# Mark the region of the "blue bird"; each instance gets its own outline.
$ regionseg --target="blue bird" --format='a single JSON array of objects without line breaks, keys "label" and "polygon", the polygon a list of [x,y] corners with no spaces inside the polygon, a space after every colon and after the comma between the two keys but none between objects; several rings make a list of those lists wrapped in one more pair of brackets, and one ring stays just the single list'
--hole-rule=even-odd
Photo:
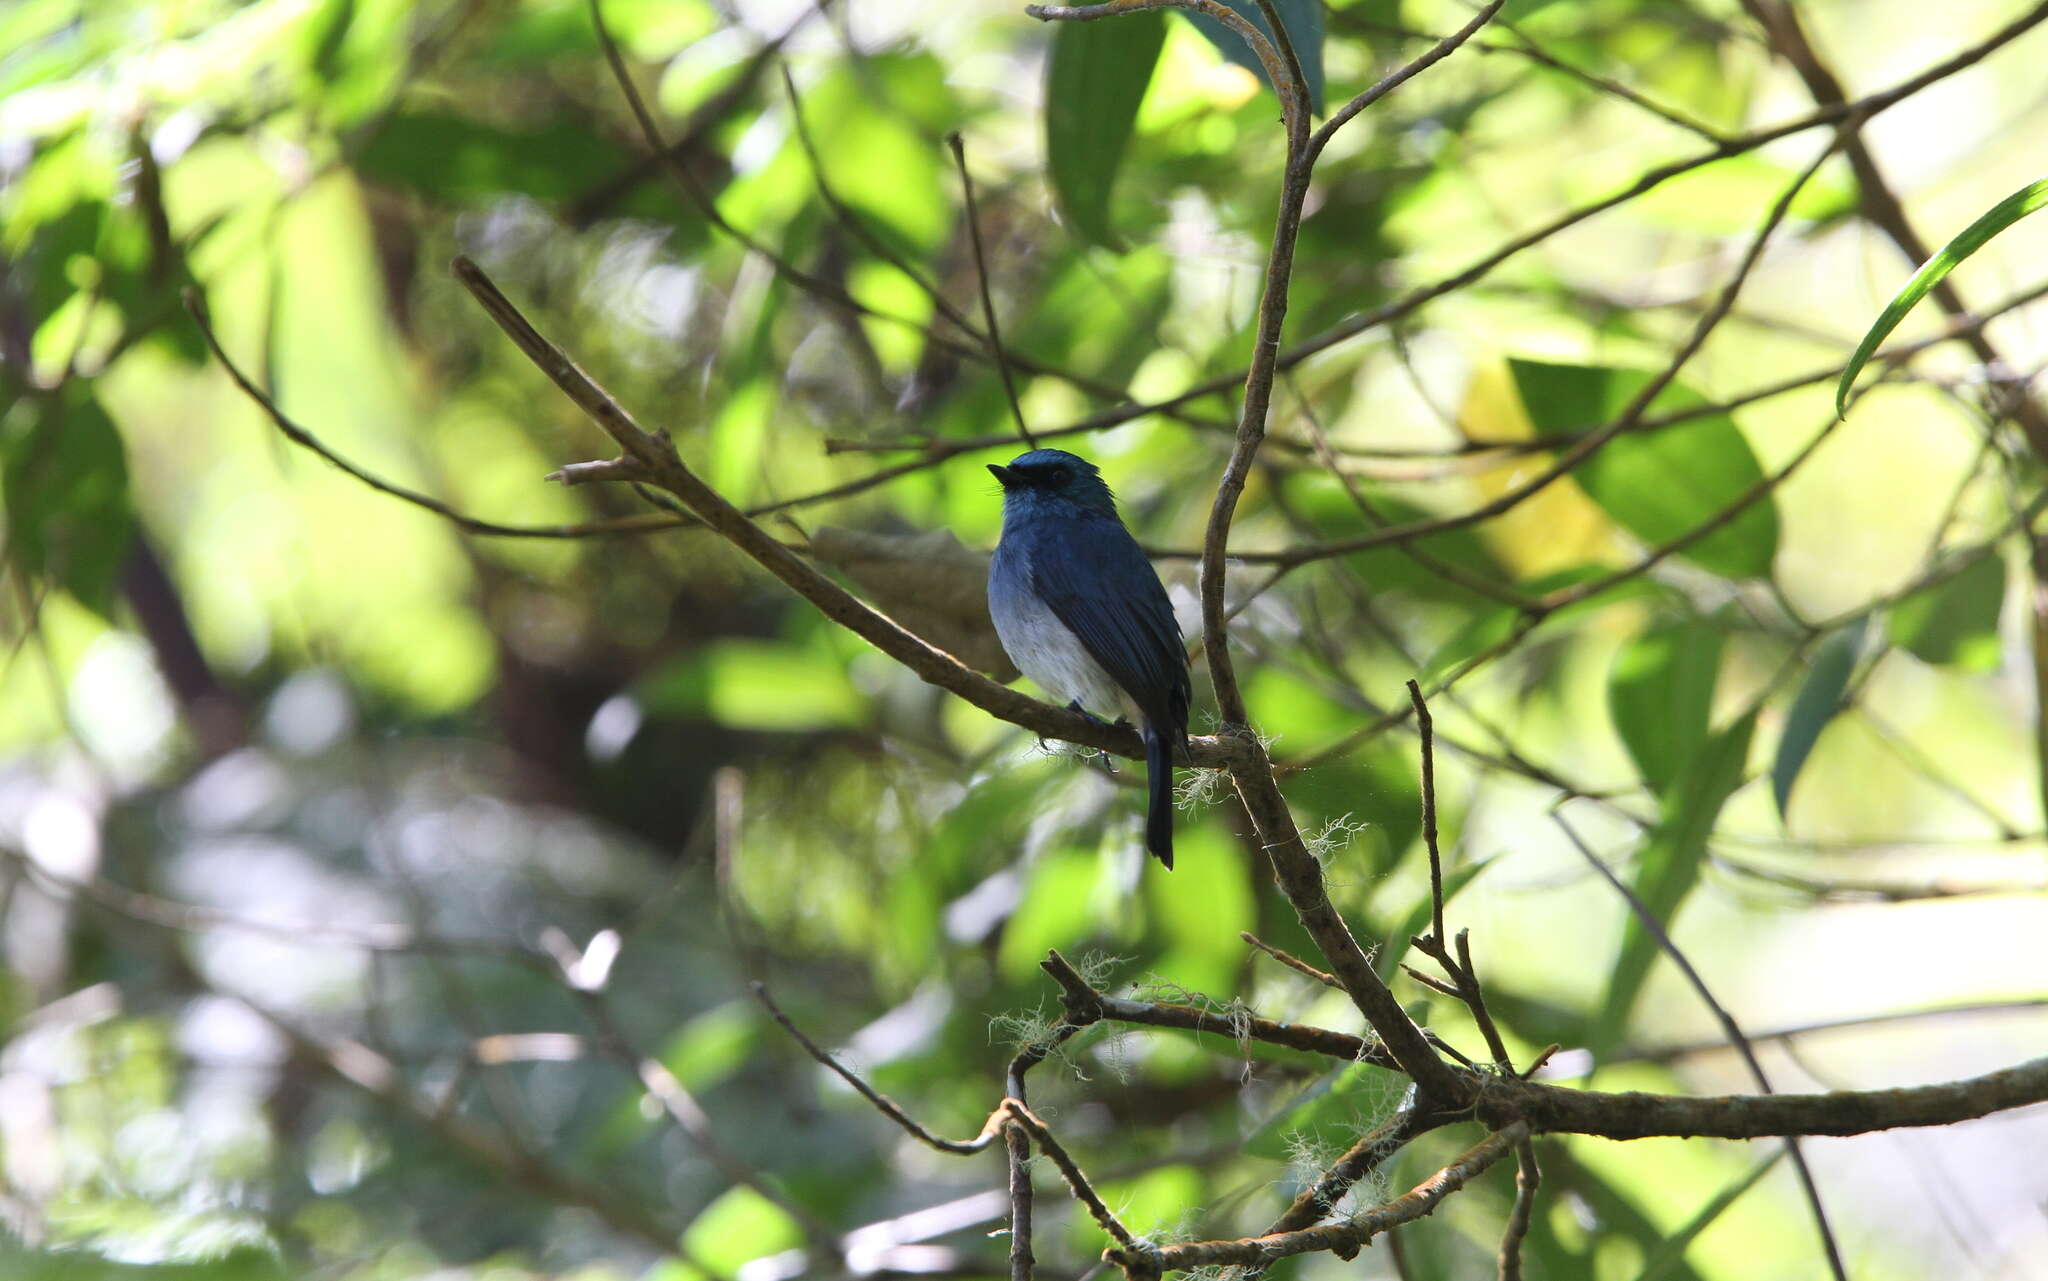
[{"label": "blue bird", "polygon": [[1001,644],[1018,669],[1075,711],[1135,713],[1146,748],[1149,789],[1146,848],[1172,869],[1172,767],[1175,753],[1185,751],[1191,689],[1186,652],[1168,597],[1145,554],[1120,521],[1113,496],[1095,466],[1070,452],[1037,448],[1003,465],[988,466],[1004,489],[1004,527],[990,566],[987,598]]}]

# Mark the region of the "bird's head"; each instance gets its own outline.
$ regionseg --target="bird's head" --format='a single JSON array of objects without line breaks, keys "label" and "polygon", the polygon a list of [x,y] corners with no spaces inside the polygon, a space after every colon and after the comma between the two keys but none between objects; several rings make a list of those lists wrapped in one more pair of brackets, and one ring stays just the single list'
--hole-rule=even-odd
[{"label": "bird's head", "polygon": [[1113,495],[1095,466],[1079,456],[1058,449],[1036,449],[1016,457],[1007,465],[989,465],[989,470],[1003,486],[1006,507],[1070,504],[1114,516],[1116,511]]}]

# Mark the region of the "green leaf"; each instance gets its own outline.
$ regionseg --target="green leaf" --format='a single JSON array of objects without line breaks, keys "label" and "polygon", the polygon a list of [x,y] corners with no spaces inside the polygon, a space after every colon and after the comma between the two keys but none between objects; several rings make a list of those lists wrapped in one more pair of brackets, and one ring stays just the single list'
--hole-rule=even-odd
[{"label": "green leaf", "polygon": [[[1324,105],[1324,81],[1323,52],[1325,29],[1322,0],[1275,0],[1275,6],[1302,68],[1312,111],[1320,115]],[[1218,20],[1189,11],[1188,18],[1226,60],[1252,71],[1277,94],[1277,89],[1269,83],[1263,65],[1242,37]],[[1254,0],[1221,0],[1270,39],[1273,32]]]},{"label": "green leaf", "polygon": [[1782,819],[1786,815],[1792,789],[1801,770],[1824,728],[1843,707],[1845,693],[1869,623],[1867,614],[1838,629],[1821,644],[1802,687],[1789,712],[1772,769],[1773,794]]},{"label": "green leaf", "polygon": [[[1670,1233],[1637,1203],[1650,1201],[1660,1189],[1655,1181],[1622,1174],[1606,1175],[1575,1158],[1570,1144],[1550,1144],[1543,1152],[1543,1178],[1546,1191],[1574,1207],[1578,1241],[1568,1246],[1558,1232],[1560,1216],[1536,1214],[1526,1248],[1533,1275],[1547,1275],[1554,1278],[1604,1276],[1606,1272],[1595,1267],[1595,1255],[1613,1257],[1607,1243],[1617,1241],[1633,1242],[1647,1258]],[[1666,1281],[1701,1281],[1700,1275],[1680,1255]],[[1533,1264],[1548,1264],[1545,1273],[1535,1273]]]},{"label": "green leaf", "polygon": [[693,1017],[668,1040],[661,1052],[661,1061],[688,1090],[701,1093],[722,1082],[745,1062],[759,1044],[762,1024],[758,1009],[750,1002],[733,1000],[707,1010]]},{"label": "green leaf", "polygon": [[[1639,857],[1633,891],[1651,915],[1667,928],[1698,880],[1713,827],[1724,803],[1741,784],[1755,722],[1754,711],[1705,741],[1663,798],[1659,823]],[[1621,947],[1590,1042],[1596,1057],[1603,1056],[1621,1035],[1659,946],[1631,910],[1626,922]]]},{"label": "green leaf", "polygon": [[1628,643],[1618,652],[1609,676],[1608,699],[1611,719],[1646,783],[1661,796],[1667,793],[1706,737],[1723,646],[1723,634],[1701,621],[1661,622]]},{"label": "green leaf", "polygon": [[[796,1246],[802,1242],[801,1230],[789,1214],[751,1187],[735,1186],[708,1205],[688,1227],[682,1239],[686,1257],[703,1263],[718,1276],[731,1276],[746,1262]],[[684,1276],[694,1272],[686,1266]]]},{"label": "green leaf", "polygon": [[[1659,547],[1708,523],[1764,479],[1764,473],[1745,437],[1728,414],[1716,412],[1666,427],[1632,431],[1610,441],[1572,473],[1581,488],[1613,518],[1646,544]],[[1530,420],[1541,437],[1577,436],[1611,422],[1652,377],[1644,371],[1512,359],[1509,365]],[[1773,498],[1766,494],[1721,527],[1687,546],[1679,555],[1711,571],[1733,578],[1768,577],[1778,545],[1778,521]],[[1675,382],[1652,400],[1647,417],[1709,405],[1705,396]]]},{"label": "green leaf", "polygon": [[1101,875],[1098,860],[1091,851],[1066,850],[1041,857],[1029,872],[1030,881],[1022,899],[1004,927],[997,955],[997,971],[1014,982],[1032,978],[1049,948],[1071,948],[1093,934],[1097,915],[1094,901]]},{"label": "green leaf", "polygon": [[509,130],[451,113],[424,110],[399,112],[383,123],[357,156],[356,167],[365,177],[403,186],[433,200],[456,203],[496,200],[513,191],[547,202],[563,201],[585,193],[626,166],[626,153],[585,126],[559,118],[533,129]]},{"label": "green leaf", "polygon": [[116,429],[85,383],[77,382],[53,395],[21,398],[0,423],[0,496],[4,496],[9,557],[32,572],[48,576],[88,607],[105,614],[111,605],[117,578],[130,546],[134,527],[123,444]]},{"label": "green leaf", "polygon": [[1887,632],[1890,639],[1927,663],[1975,672],[1994,670],[2000,659],[1998,627],[2006,592],[2006,566],[1996,553],[1982,556],[1957,573],[1898,602],[1889,612]]},{"label": "green leaf", "polygon": [[1094,244],[1117,247],[1110,216],[1111,194],[1144,96],[1164,42],[1164,16],[1154,10],[1099,21],[1057,23],[1047,71],[1045,120],[1048,174],[1063,216],[1079,237]]},{"label": "green leaf", "polygon": [[1879,345],[1930,290],[1951,273],[1956,266],[2013,223],[2048,204],[2048,178],[2043,178],[2018,190],[1976,220],[1929,259],[1886,306],[1856,348],[1837,385],[1836,406],[1838,415],[1845,413],[1847,397],[1856,379]]},{"label": "green leaf", "polygon": [[1691,1243],[1780,1161],[1789,1149],[1780,1145],[1718,1193],[1678,1230],[1663,1241],[1645,1261],[1637,1281],[1656,1281],[1682,1262],[1683,1257]]},{"label": "green leaf", "polygon": [[635,686],[634,695],[650,711],[675,715],[707,716],[733,728],[793,732],[857,724],[865,715],[865,700],[851,682],[842,664],[828,653],[781,641],[729,639],[710,643],[650,673]]}]

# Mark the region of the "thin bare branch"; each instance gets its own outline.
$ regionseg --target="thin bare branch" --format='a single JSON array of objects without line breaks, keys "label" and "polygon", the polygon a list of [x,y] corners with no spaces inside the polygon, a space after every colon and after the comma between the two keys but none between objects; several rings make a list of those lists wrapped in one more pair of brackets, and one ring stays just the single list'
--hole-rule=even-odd
[{"label": "thin bare branch", "polygon": [[1001,1113],[993,1113],[975,1139],[963,1141],[946,1139],[926,1129],[890,1098],[876,1090],[807,1036],[787,1015],[771,997],[764,983],[754,982],[749,988],[775,1021],[819,1063],[837,1075],[878,1110],[916,1139],[935,1150],[957,1155],[968,1155],[986,1150],[1000,1129]]},{"label": "thin bare branch", "polygon": [[[772,536],[684,465],[667,436],[647,431],[564,353],[540,334],[473,261],[458,257],[452,265],[455,275],[520,349],[646,473],[650,482],[676,497],[702,522],[814,605],[825,617],[862,637],[930,683],[947,689],[993,715],[1047,738],[1061,739],[1140,760],[1143,750],[1135,731],[1040,702],[991,681],[871,608]],[[1189,739],[1190,764],[1213,768],[1237,757],[1240,749],[1234,740],[1195,735]]]},{"label": "thin bare branch", "polygon": [[1075,1197],[1119,1245],[1127,1248],[1136,1247],[1137,1241],[1096,1192],[1077,1164],[1042,1121],[1020,1099],[1005,1099],[1003,1109],[1012,1124],[1021,1128],[1058,1169]]},{"label": "thin bare branch", "polygon": [[1342,990],[1342,986],[1334,976],[1305,962],[1285,951],[1268,944],[1248,932],[1240,931],[1241,940],[1286,966],[1328,987]]},{"label": "thin bare branch", "polygon": [[[1551,817],[1584,858],[1626,903],[1639,924],[1680,971],[1691,988],[1708,1009],[1743,1060],[1752,1079],[1767,1096],[1775,1092],[1751,1044],[1730,1012],[1717,1000],[1697,970],[1647,904],[1625,884],[1591,848],[1558,809],[1551,810]],[[1786,1139],[1786,1147],[1797,1174],[1831,1269],[1841,1281],[1846,1281],[1846,1269],[1816,1184],[1796,1137]]]},{"label": "thin bare branch", "polygon": [[1028,447],[1036,448],[1037,444],[1025,419],[1009,362],[1002,343],[971,176],[965,159],[963,138],[957,130],[946,135],[961,184],[964,210],[983,309],[988,351],[997,368],[1018,434]]}]

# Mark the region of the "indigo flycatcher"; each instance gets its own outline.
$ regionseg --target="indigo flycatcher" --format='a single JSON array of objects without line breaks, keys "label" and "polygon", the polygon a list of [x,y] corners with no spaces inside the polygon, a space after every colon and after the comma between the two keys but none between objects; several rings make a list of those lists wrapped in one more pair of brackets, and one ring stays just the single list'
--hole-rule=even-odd
[{"label": "indigo flycatcher", "polygon": [[987,582],[990,611],[1001,643],[1018,669],[1075,711],[1135,713],[1146,748],[1149,792],[1145,847],[1172,868],[1172,769],[1175,753],[1185,751],[1191,689],[1186,651],[1168,597],[1145,554],[1121,522],[1111,492],[1092,463],[1062,450],[1038,449],[1019,456],[1006,466],[989,465],[1004,491],[1004,521]]}]

